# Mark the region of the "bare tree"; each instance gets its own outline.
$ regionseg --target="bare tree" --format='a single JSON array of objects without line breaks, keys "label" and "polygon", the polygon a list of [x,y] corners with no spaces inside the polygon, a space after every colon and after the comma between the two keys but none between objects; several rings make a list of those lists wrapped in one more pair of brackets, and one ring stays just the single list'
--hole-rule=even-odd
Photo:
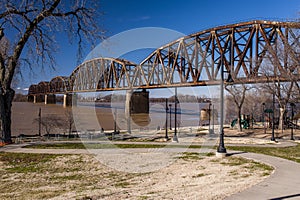
[{"label": "bare tree", "polygon": [[62,118],[59,117],[54,115],[46,115],[41,118],[41,120],[38,118],[35,119],[34,122],[40,123],[42,127],[44,127],[45,130],[47,135],[49,136],[53,130],[58,129],[62,129],[60,128],[64,127],[64,126]]},{"label": "bare tree", "polygon": [[49,66],[54,68],[55,64],[55,60],[53,54],[57,48],[55,41],[55,37],[57,33],[66,34],[69,38],[71,43],[75,38],[78,43],[78,57],[82,54],[83,45],[89,42],[93,43],[100,39],[102,33],[97,22],[99,13],[97,7],[98,1],[74,0],[67,1],[55,0],[35,0],[31,1],[25,0],[2,0],[0,3],[0,42],[4,44],[4,40],[9,40],[10,48],[4,51],[0,51],[0,122],[1,140],[6,143],[11,143],[11,112],[12,102],[15,92],[12,88],[12,82],[18,70],[18,66],[23,67],[28,66],[32,69],[36,66]]},{"label": "bare tree", "polygon": [[[263,67],[262,72],[263,76],[265,76],[267,80],[267,84],[261,84],[260,87],[264,92],[275,96],[276,99],[279,106],[279,124],[278,128],[283,130],[284,120],[287,104],[295,99],[299,95],[299,91],[297,91],[298,85],[297,80],[298,82],[299,77],[298,73],[300,60],[298,58],[292,59],[285,58],[288,67],[286,67],[281,70],[273,66],[282,66],[282,60],[281,62],[282,57],[287,57],[280,54],[285,54],[283,49],[282,51],[278,46],[278,60],[273,60],[269,57],[269,61],[265,62],[265,66]],[[284,79],[286,81],[281,81]]]},{"label": "bare tree", "polygon": [[242,108],[245,100],[246,94],[247,91],[251,89],[251,87],[244,84],[239,84],[241,85],[226,85],[225,90],[229,93],[231,98],[228,100],[232,100],[236,108],[237,113],[236,111],[238,126],[238,130],[241,131],[242,131],[241,117],[242,112]]},{"label": "bare tree", "polygon": [[65,113],[65,121],[66,125],[69,135],[70,136],[72,132],[74,123],[74,120],[73,115],[71,110],[67,110]]},{"label": "bare tree", "polygon": [[253,117],[252,120],[262,120],[263,118],[263,103],[265,103],[269,101],[271,96],[265,95],[264,91],[260,90],[260,89],[257,85],[253,85],[253,89],[246,94],[245,100],[243,108],[243,113],[250,115]]}]

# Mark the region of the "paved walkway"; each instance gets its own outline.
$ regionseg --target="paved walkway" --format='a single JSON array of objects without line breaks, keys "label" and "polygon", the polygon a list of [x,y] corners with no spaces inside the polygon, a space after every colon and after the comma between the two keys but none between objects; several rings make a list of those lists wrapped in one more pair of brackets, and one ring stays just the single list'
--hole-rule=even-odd
[{"label": "paved walkway", "polygon": [[[269,177],[262,182],[250,188],[239,193],[233,195],[225,199],[228,200],[237,200],[258,199],[267,200],[265,199],[274,200],[279,200],[286,199],[291,200],[300,199],[300,164],[295,162],[276,157],[269,156],[261,154],[238,152],[228,152],[233,154],[233,156],[240,156],[246,158],[251,159],[271,165],[275,168],[275,172]],[[0,148],[0,152],[36,153],[61,154],[86,154],[93,153],[93,150],[79,149],[39,149],[21,148],[27,144],[13,144]],[[166,151],[171,152],[179,152],[181,148],[170,148]],[[199,152],[199,149],[186,149],[189,151],[195,151]],[[143,151],[143,149],[130,149],[136,151]],[[107,151],[107,149],[100,149],[96,152],[103,151]],[[283,146],[289,146],[286,142]],[[112,148],[108,151],[112,154]]]},{"label": "paved walkway", "polygon": [[237,155],[271,165],[271,166],[275,167],[275,172],[269,177],[262,182],[250,188],[239,193],[233,195],[227,198],[227,200],[246,200],[250,199],[267,200],[278,200],[289,199],[287,200],[296,199],[300,199],[300,164],[295,162],[280,158],[261,154],[249,153],[236,154]]}]

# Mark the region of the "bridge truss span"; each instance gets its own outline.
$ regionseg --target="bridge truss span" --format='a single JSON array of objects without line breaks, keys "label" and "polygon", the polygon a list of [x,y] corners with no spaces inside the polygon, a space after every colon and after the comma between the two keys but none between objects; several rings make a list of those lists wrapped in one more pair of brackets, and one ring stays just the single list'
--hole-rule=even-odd
[{"label": "bridge truss span", "polygon": [[223,64],[225,72],[230,73],[235,83],[260,83],[269,81],[273,78],[279,77],[281,81],[290,81],[291,74],[298,79],[300,71],[300,22],[251,21],[212,28],[180,38],[155,50],[139,64],[134,63],[120,58],[97,58],[86,61],[77,67],[69,77],[55,77],[49,83],[41,85],[33,85],[30,87],[29,94],[88,92],[116,90],[126,90],[140,88],[156,88],[190,86],[214,85],[220,82]]},{"label": "bridge truss span", "polygon": [[227,73],[231,74],[232,78],[238,82],[248,80],[260,82],[266,81],[265,76],[282,76],[289,72],[294,72],[296,68],[299,68],[300,58],[300,45],[299,40],[300,34],[299,30],[300,24],[292,22],[279,22],[254,21],[250,22],[218,27],[193,34],[170,43],[156,50],[141,63],[141,68],[148,72],[147,84],[156,85],[171,85],[175,84],[182,85],[204,85],[215,84],[220,78],[222,63]]},{"label": "bridge truss span", "polygon": [[99,91],[104,90],[102,91],[109,90],[113,90],[121,88],[131,88],[133,84],[133,79],[136,75],[137,71],[137,65],[129,61],[123,59],[105,58],[96,58],[98,59],[89,60],[78,66],[72,73],[69,80],[71,87],[71,92]]},{"label": "bridge truss span", "polygon": [[57,76],[55,77],[51,80],[49,84],[50,84],[50,93],[55,93],[59,94],[59,93],[63,94],[67,92],[68,91],[72,90],[69,83],[69,77],[65,76]]}]

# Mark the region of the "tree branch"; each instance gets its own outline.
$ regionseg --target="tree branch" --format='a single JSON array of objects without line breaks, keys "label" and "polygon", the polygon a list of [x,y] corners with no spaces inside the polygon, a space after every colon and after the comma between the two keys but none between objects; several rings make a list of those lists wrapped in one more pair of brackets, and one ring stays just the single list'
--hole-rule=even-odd
[{"label": "tree branch", "polygon": [[18,59],[19,60],[21,53],[24,48],[25,45],[32,33],[36,28],[41,21],[42,21],[52,13],[59,4],[60,2],[60,0],[55,0],[49,9],[44,10],[39,14],[37,16],[33,21],[29,23],[29,24],[26,28],[26,30],[22,37],[20,39],[14,51],[13,55],[10,60],[8,67],[8,71],[5,77],[5,86],[9,88],[10,87],[13,76]]}]

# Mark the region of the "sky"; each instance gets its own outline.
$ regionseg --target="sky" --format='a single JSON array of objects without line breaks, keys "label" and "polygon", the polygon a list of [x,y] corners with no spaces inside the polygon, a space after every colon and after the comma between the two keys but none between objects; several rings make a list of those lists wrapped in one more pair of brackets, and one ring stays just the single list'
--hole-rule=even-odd
[{"label": "sky", "polygon": [[[233,0],[171,0],[153,0],[149,1],[145,0],[104,0],[99,1],[102,14],[98,21],[105,30],[105,37],[108,38],[116,34],[136,28],[151,27],[167,28],[187,35],[217,26],[231,24],[259,19],[284,21],[289,20],[294,20],[300,17],[300,0],[253,0],[249,1]],[[49,81],[54,77],[60,75],[68,77],[77,66],[76,51],[77,46],[68,44],[68,39],[64,36],[58,35],[57,39],[60,46],[58,53],[56,54],[57,62],[57,67],[55,71],[52,70],[38,71],[33,75],[25,77],[20,86],[21,89],[27,87],[31,84],[36,84],[41,81]],[[89,52],[89,49],[86,49],[86,56]],[[161,45],[164,45],[163,40]]]}]

